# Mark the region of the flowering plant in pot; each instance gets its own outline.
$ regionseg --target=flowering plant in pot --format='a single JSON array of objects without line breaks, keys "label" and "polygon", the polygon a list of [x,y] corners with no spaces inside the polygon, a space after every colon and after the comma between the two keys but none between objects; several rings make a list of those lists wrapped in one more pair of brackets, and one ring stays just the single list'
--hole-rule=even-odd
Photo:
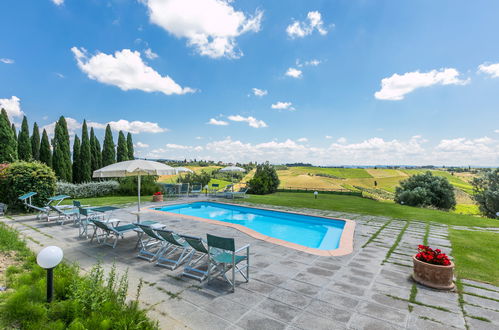
[{"label": "flowering plant in pot", "polygon": [[412,276],[415,281],[426,286],[437,289],[449,290],[454,288],[453,275],[454,263],[450,260],[448,256],[439,249],[433,249],[428,246],[422,245],[418,245],[418,253],[413,256],[413,261],[414,269]]},{"label": "flowering plant in pot", "polygon": [[163,201],[163,193],[161,192],[157,192],[153,194],[153,202],[159,202]]}]

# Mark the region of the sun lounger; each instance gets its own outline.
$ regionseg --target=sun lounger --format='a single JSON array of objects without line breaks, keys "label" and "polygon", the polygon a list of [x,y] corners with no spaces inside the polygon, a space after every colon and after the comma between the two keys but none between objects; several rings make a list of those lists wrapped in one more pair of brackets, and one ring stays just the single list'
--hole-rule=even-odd
[{"label": "sun lounger", "polygon": [[[240,273],[248,283],[249,279],[249,245],[246,245],[238,249],[235,248],[235,242],[233,238],[226,238],[207,234],[208,250],[209,263],[208,272],[208,282],[213,276],[221,277],[231,285],[233,293],[235,290],[235,279],[236,273]],[[229,279],[226,274],[231,270],[231,278]],[[238,265],[245,260],[245,264],[241,266]],[[245,251],[244,255],[238,254],[242,251]]]},{"label": "sun lounger", "polygon": [[232,192],[233,186],[233,184],[228,184],[230,185],[225,186],[223,190],[221,191],[216,192],[215,195],[217,197],[226,197],[226,194],[230,192]]},{"label": "sun lounger", "polygon": [[[134,231],[136,228],[134,224],[130,224],[113,227],[109,222],[105,222],[97,219],[89,219],[95,226],[94,235],[93,233],[92,239],[96,236],[98,243],[110,246],[113,248],[115,248],[119,238],[124,238],[124,234],[131,231]],[[97,235],[97,229],[101,229],[104,233],[104,239],[101,241],[100,235]],[[107,242],[109,237],[114,237],[112,244]]]},{"label": "sun lounger", "polygon": [[250,189],[246,187],[242,187],[236,192],[227,192],[225,196],[227,198],[232,198],[230,199],[239,198],[245,198],[246,196],[247,191]]},{"label": "sun lounger", "polygon": [[179,195],[183,195],[188,196],[189,194],[189,183],[182,183],[180,184]]},{"label": "sun lounger", "polygon": [[202,193],[202,185],[200,184],[193,184],[191,189],[190,196],[194,197],[200,195],[198,194]]},{"label": "sun lounger", "polygon": [[49,220],[50,209],[45,207],[40,207],[32,204],[32,197],[36,195],[38,193],[34,192],[30,192],[28,193],[23,195],[17,198],[23,202],[25,206],[33,210],[38,211],[37,218],[38,219],[42,218],[42,215],[48,222]]},{"label": "sun lounger", "polygon": [[[191,254],[191,255],[187,261],[182,274],[184,276],[190,277],[200,281],[201,282],[207,278],[208,274],[208,268],[209,264],[208,259],[208,248],[205,241],[199,237],[188,236],[186,235],[181,235],[188,244],[192,247],[195,252]],[[204,259],[207,261],[204,264],[200,262]]]},{"label": "sun lounger", "polygon": [[[171,231],[163,229],[155,229],[156,233],[166,240],[166,242],[170,243],[168,246],[164,247],[158,255],[156,265],[163,267],[169,268],[171,270],[175,269],[189,258],[194,251],[188,243],[182,238],[178,235]],[[176,252],[180,252],[176,258],[174,255]]]},{"label": "sun lounger", "polygon": [[62,210],[52,205],[49,205],[50,210],[54,211],[57,215],[57,219],[62,226],[66,221],[74,220],[79,215],[79,211],[78,209],[74,209]]},{"label": "sun lounger", "polygon": [[[137,257],[148,261],[152,261],[157,258],[158,254],[169,244],[163,237],[157,234],[154,230],[154,224],[135,223],[135,227],[136,226],[143,232],[139,234],[139,240],[138,245],[140,245],[140,249]],[[160,229],[162,227],[155,227]],[[159,226],[160,224],[155,223]]]}]

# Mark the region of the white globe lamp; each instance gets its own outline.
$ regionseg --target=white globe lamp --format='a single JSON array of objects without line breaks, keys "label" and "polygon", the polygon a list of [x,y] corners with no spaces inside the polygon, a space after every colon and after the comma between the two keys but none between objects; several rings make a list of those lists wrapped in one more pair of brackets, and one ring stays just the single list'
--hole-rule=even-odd
[{"label": "white globe lamp", "polygon": [[37,264],[41,267],[47,270],[47,302],[51,303],[53,296],[53,269],[62,261],[63,257],[63,253],[62,249],[56,246],[48,246],[43,249],[38,253],[37,258]]}]

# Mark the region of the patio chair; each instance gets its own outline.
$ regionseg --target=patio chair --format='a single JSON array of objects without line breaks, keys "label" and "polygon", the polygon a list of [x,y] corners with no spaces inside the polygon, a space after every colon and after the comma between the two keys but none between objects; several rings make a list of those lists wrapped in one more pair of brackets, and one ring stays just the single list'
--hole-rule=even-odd
[{"label": "patio chair", "polygon": [[174,184],[162,184],[163,192],[164,192],[166,196],[171,197],[176,195],[176,185]]},{"label": "patio chair", "polygon": [[58,208],[53,205],[49,205],[50,210],[55,211],[57,215],[57,219],[61,225],[64,225],[65,221],[70,221],[75,219],[79,214],[79,210],[74,208],[72,209],[62,210]]},{"label": "patio chair", "polygon": [[[165,267],[171,270],[174,270],[195,252],[188,243],[178,235],[173,232],[169,230],[161,229],[155,229],[156,233],[166,240],[166,242],[170,243],[169,245],[164,247],[157,257],[156,265],[158,266]],[[176,251],[179,251],[177,258],[170,259],[167,257],[173,256]]]},{"label": "patio chair", "polygon": [[189,183],[182,183],[180,184],[179,195],[183,195],[188,196],[189,194],[189,185],[190,187]]},{"label": "patio chair", "polygon": [[[235,290],[235,279],[236,273],[240,273],[248,283],[249,279],[249,244],[237,249],[235,247],[235,242],[233,238],[218,237],[213,235],[207,234],[208,252],[209,263],[208,272],[208,281],[215,276],[220,276],[231,285],[233,293]],[[231,271],[231,279],[227,278],[226,272]],[[245,255],[239,255],[240,252],[245,250]],[[245,265],[239,266],[239,264],[245,260]]]},{"label": "patio chair", "polygon": [[227,193],[232,192],[233,186],[233,184],[228,184],[230,185],[226,185],[222,191],[219,191],[215,193],[215,196],[218,197],[226,197]]},{"label": "patio chair", "polygon": [[[83,237],[88,238],[88,227],[90,226],[95,228],[95,224],[94,224],[89,220],[94,219],[102,219],[102,215],[92,211],[91,209],[81,207],[81,205],[76,207],[78,207],[78,218],[77,222],[79,227],[79,237]],[[83,215],[86,218],[82,218]]]},{"label": "patio chair", "polygon": [[[95,229],[92,238],[96,237],[98,242],[98,243],[110,246],[113,248],[115,248],[119,238],[124,238],[124,234],[131,231],[134,231],[136,227],[134,224],[130,224],[113,227],[111,224],[97,219],[89,219],[95,225]],[[97,229],[101,229],[104,233],[104,238],[101,242],[100,235],[96,235]],[[110,236],[114,236],[114,240],[112,244],[107,242],[107,241]]]},{"label": "patio chair", "polygon": [[48,201],[45,206],[47,208],[49,208],[50,205],[52,205],[59,209],[65,209],[72,208],[72,206],[70,205],[60,205],[62,202],[63,201],[68,198],[71,198],[71,196],[67,195],[57,195],[49,198]]},{"label": "patio chair", "polygon": [[[183,271],[182,276],[185,276],[193,278],[202,282],[207,278],[208,274],[209,261],[208,258],[208,248],[205,241],[202,238],[185,235],[180,236],[192,247],[194,251],[191,255],[187,261]],[[204,259],[206,259],[206,263],[204,265],[199,263]],[[206,269],[202,268],[202,266],[206,266]]]},{"label": "patio chair", "polygon": [[30,192],[28,193],[23,195],[17,198],[22,201],[26,207],[32,209],[36,211],[38,211],[37,218],[37,219],[41,219],[43,214],[43,216],[49,221],[49,219],[50,209],[45,207],[39,207],[35,205],[32,204],[32,197],[36,195],[38,193],[36,192]]},{"label": "patio chair", "polygon": [[[135,227],[136,226],[143,232],[139,234],[139,239],[138,246],[140,243],[140,249],[137,257],[151,262],[156,258],[163,248],[170,244],[161,236],[157,234],[151,226],[153,224],[135,223]],[[145,235],[147,238],[143,239]]]},{"label": "patio chair", "polygon": [[246,196],[246,194],[249,189],[250,188],[245,187],[241,187],[238,191],[234,192],[227,192],[225,196],[225,197],[234,199],[235,198],[245,198]]},{"label": "patio chair", "polygon": [[193,184],[191,189],[190,196],[195,197],[202,193],[202,188],[203,188],[201,184]]}]

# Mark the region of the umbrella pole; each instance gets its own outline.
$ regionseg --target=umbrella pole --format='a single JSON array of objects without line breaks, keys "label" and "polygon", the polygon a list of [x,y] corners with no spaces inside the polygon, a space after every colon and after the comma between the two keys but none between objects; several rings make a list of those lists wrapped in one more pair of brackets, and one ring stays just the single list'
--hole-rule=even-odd
[{"label": "umbrella pole", "polygon": [[138,211],[140,214],[140,205],[141,189],[141,177],[139,174],[138,179]]}]

